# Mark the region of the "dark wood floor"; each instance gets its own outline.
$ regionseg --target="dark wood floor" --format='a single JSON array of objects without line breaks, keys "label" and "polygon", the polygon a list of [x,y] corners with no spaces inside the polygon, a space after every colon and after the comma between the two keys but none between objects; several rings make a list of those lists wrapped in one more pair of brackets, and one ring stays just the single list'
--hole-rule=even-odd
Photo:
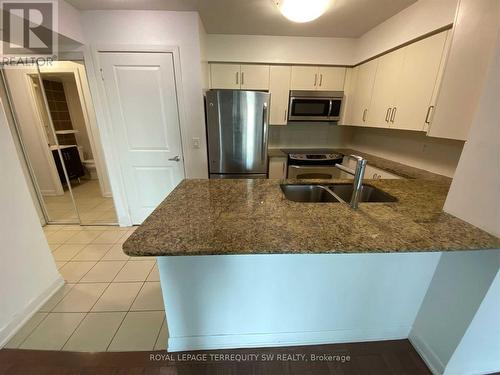
[{"label": "dark wood floor", "polygon": [[[431,374],[408,340],[394,340],[377,342],[257,349],[244,349],[174,353],[160,352],[94,353],[83,353],[52,351],[12,350],[6,349],[0,350],[0,375],[21,375],[68,375],[72,374],[123,375],[141,374],[150,375],[227,375],[308,374],[313,375],[395,374],[399,375],[412,374]],[[245,355],[252,354],[257,356],[258,360],[236,362],[229,360],[214,360],[213,354],[238,355],[243,360]],[[174,357],[169,359],[151,360],[151,355],[159,358],[166,353]],[[198,355],[200,361],[192,360],[184,362],[186,355]],[[329,355],[332,357],[314,361],[313,355]],[[269,355],[275,355],[271,361]],[[204,361],[203,355],[209,360]]]}]

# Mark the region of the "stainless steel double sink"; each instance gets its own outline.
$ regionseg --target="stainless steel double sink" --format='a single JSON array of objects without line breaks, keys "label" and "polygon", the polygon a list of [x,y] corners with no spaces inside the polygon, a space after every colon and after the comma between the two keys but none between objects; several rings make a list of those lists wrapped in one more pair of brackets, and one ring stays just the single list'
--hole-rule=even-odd
[{"label": "stainless steel double sink", "polygon": [[[326,202],[330,203],[345,202],[350,202],[353,190],[353,184],[340,183],[338,184],[319,185],[309,184],[281,184],[280,187],[287,199],[296,202],[307,202],[311,203],[318,202]],[[395,202],[398,200],[389,194],[371,185],[363,185],[361,191],[359,202]]]}]

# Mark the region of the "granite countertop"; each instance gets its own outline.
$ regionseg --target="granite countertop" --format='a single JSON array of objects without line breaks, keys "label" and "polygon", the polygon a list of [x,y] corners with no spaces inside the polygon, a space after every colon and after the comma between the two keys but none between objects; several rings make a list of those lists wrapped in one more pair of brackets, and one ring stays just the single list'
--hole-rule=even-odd
[{"label": "granite countertop", "polygon": [[[252,254],[334,253],[413,252],[450,251],[500,248],[499,239],[457,218],[442,211],[451,179],[378,158],[368,157],[369,163],[397,174],[405,175],[408,179],[382,180],[365,180],[369,184],[375,186],[398,198],[398,203],[360,203],[358,210],[353,210],[346,203],[299,203],[286,200],[280,188],[280,183],[298,183],[292,179],[283,181],[266,179],[246,180],[184,180],[174,190],[130,237],[122,246],[126,254],[134,256]],[[350,154],[354,150],[343,150]],[[313,184],[322,180],[311,180]]]}]

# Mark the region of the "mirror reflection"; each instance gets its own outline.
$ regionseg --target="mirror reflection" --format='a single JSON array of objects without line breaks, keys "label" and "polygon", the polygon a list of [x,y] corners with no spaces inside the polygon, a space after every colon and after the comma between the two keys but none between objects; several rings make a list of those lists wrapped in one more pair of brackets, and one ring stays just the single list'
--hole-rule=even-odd
[{"label": "mirror reflection", "polygon": [[117,219],[97,128],[83,63],[71,61],[59,61],[50,66],[39,67],[38,69],[7,69],[5,74],[17,120],[21,139],[30,165],[33,179],[38,189],[39,199],[42,204],[46,221],[50,223],[95,224],[117,224]]}]

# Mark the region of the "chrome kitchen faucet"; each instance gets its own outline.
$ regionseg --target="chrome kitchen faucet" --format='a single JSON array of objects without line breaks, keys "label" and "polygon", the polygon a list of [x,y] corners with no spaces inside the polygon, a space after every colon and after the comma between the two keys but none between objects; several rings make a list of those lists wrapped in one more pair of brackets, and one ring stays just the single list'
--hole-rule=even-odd
[{"label": "chrome kitchen faucet", "polygon": [[356,166],[354,170],[337,163],[335,167],[345,172],[354,176],[353,187],[353,191],[351,196],[350,205],[352,209],[357,209],[362,190],[363,184],[362,186],[367,160],[357,155],[350,155],[346,157],[356,160]]}]

